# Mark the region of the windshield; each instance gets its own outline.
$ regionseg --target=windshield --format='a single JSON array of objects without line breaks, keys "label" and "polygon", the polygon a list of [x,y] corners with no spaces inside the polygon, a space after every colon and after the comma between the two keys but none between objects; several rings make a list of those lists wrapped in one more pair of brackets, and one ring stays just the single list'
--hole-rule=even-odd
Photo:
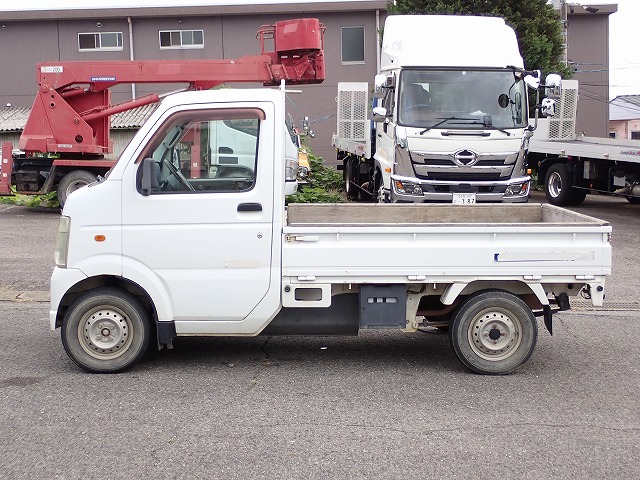
[{"label": "windshield", "polygon": [[401,73],[399,96],[399,124],[423,128],[484,129],[494,127],[498,129],[519,128],[527,126],[526,89],[520,73],[507,70],[442,70],[406,69]]}]

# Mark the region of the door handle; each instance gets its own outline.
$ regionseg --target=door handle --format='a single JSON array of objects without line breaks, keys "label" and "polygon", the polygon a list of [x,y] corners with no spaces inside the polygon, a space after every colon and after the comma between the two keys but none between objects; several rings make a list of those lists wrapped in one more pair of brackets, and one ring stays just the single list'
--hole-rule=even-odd
[{"label": "door handle", "polygon": [[237,210],[239,212],[257,212],[262,211],[262,207],[261,204],[257,203],[242,203],[238,205]]}]

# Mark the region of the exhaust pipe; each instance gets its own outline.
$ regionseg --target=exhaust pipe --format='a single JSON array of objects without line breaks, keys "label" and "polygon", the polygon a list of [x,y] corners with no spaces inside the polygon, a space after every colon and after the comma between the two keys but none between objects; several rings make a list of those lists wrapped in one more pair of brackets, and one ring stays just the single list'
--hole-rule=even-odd
[{"label": "exhaust pipe", "polygon": [[640,184],[635,184],[627,185],[624,187],[620,189],[614,191],[614,194],[625,195],[637,196],[640,197]]}]

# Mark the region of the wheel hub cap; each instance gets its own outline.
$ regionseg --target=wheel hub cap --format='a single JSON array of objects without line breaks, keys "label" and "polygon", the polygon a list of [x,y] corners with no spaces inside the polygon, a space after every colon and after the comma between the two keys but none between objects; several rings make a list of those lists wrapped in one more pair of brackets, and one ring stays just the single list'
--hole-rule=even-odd
[{"label": "wheel hub cap", "polygon": [[521,330],[519,322],[517,318],[513,318],[507,312],[493,310],[482,312],[474,318],[469,327],[469,338],[471,347],[478,356],[488,360],[502,360],[512,355],[516,351],[521,339]]},{"label": "wheel hub cap", "polygon": [[93,357],[101,359],[115,358],[123,354],[129,348],[132,338],[130,321],[119,311],[109,308],[100,308],[88,313],[79,324],[78,335],[82,348]]}]

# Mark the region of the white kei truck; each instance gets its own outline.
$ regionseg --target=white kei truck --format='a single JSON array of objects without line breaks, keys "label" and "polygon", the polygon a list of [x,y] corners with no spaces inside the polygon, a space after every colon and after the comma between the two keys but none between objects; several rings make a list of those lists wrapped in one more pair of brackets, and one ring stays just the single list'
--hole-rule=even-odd
[{"label": "white kei truck", "polygon": [[527,85],[529,72],[525,71],[515,32],[501,17],[438,15],[391,15],[385,20],[378,75],[375,79],[374,105],[369,104],[370,85],[366,82],[345,82],[338,85],[337,126],[331,143],[337,150],[338,168],[342,169],[348,198],[409,203],[438,202],[469,204],[479,202],[528,202],[530,184],[526,154],[533,127],[529,127]]},{"label": "white kei truck", "polygon": [[[105,179],[71,193],[64,207],[60,221],[51,285],[50,328],[60,328],[64,349],[77,365],[88,372],[121,372],[139,362],[151,345],[170,348],[176,336],[357,335],[360,329],[396,329],[412,333],[428,324],[448,328],[453,348],[464,365],[477,373],[509,374],[530,358],[537,340],[539,315],[550,330],[553,312],[570,308],[569,298],[582,295],[597,305],[603,304],[605,276],[611,272],[610,224],[551,205],[525,204],[485,205],[321,204],[284,204],[286,178],[296,178],[287,151],[291,140],[285,125],[285,91],[258,89],[185,92],[168,96],[136,135]],[[220,177],[215,152],[206,146],[209,132],[222,123],[250,134],[254,137],[253,162]],[[187,167],[190,162],[202,167],[197,173]]]}]

